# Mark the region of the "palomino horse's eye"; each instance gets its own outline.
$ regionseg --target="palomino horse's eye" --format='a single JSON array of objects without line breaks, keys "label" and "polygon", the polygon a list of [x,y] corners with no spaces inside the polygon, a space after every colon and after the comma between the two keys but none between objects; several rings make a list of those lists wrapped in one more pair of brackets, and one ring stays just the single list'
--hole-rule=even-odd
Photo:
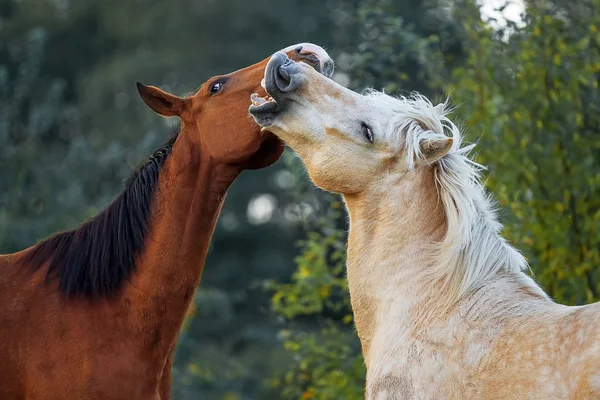
[{"label": "palomino horse's eye", "polygon": [[362,133],[365,138],[370,142],[368,143],[373,143],[374,139],[374,137],[373,133],[371,129],[366,123],[362,122],[361,125]]},{"label": "palomino horse's eye", "polygon": [[212,95],[217,93],[221,90],[224,85],[226,81],[224,80],[219,80],[212,84],[210,88],[210,94]]}]

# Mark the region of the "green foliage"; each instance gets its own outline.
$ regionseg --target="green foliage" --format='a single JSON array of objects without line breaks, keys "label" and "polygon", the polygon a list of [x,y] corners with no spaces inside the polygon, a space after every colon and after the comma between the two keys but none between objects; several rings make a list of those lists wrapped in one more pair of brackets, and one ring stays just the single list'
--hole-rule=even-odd
[{"label": "green foliage", "polygon": [[470,131],[479,135],[479,160],[491,169],[487,186],[496,196],[505,212],[505,235],[525,252],[542,287],[561,303],[580,304],[599,300],[600,252],[598,233],[600,226],[600,184],[599,107],[598,80],[600,69],[600,1],[566,3],[545,1],[528,2],[524,25],[516,28],[507,41],[477,18],[479,10],[468,2],[459,10],[466,22],[466,40],[469,50],[464,66],[453,71],[451,84],[446,87]]},{"label": "green foliage", "polygon": [[309,231],[306,239],[299,242],[301,254],[295,258],[297,269],[292,276],[292,283],[278,283],[272,280],[266,282],[266,288],[275,292],[272,298],[273,310],[287,318],[293,318],[300,315],[321,314],[326,311],[337,312],[348,310],[349,306],[347,299],[347,282],[344,275],[345,267],[345,248],[344,244],[345,236],[343,231],[335,227],[335,223],[340,219],[342,204],[338,199],[329,203],[329,212],[324,216],[318,218],[314,227]]},{"label": "green foliage", "polygon": [[269,382],[273,388],[279,390],[280,398],[291,399],[319,399],[326,400],[349,399],[359,399],[364,397],[363,393],[365,372],[363,358],[359,356],[355,338],[346,329],[342,330],[330,321],[325,326],[320,333],[294,332],[284,329],[281,334],[285,349],[295,354],[292,368],[280,377]]},{"label": "green foliage", "polygon": [[357,11],[357,22],[362,34],[354,46],[354,52],[352,73],[354,86],[359,90],[372,87],[392,93],[409,88],[424,93],[429,93],[435,82],[430,82],[434,77],[437,83],[442,77],[444,63],[451,64],[461,59],[462,51],[461,44],[457,37],[458,27],[440,1],[416,1],[367,0],[360,2]]},{"label": "green foliage", "polygon": [[280,398],[291,399],[307,399],[311,398],[326,399],[355,399],[362,398],[365,372],[359,344],[352,328],[352,318],[345,275],[345,232],[339,228],[342,209],[342,203],[335,197],[329,204],[323,215],[313,220],[307,227],[307,238],[299,242],[300,255],[295,258],[297,269],[293,275],[291,283],[266,282],[266,288],[273,291],[272,304],[273,310],[287,319],[301,319],[306,316],[319,316],[321,330],[317,332],[308,332],[304,330],[285,329],[280,332],[280,337],[286,350],[294,354],[290,367],[285,373],[270,381],[271,386],[276,390]]}]

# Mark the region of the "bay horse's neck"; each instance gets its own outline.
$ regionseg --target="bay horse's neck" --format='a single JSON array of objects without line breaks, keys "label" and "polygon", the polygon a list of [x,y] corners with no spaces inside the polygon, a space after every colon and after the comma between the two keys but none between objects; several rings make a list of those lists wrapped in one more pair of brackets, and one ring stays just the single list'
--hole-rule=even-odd
[{"label": "bay horse's neck", "polygon": [[357,330],[362,344],[364,356],[368,367],[370,344],[376,331],[384,320],[384,324],[404,323],[408,330],[409,316],[416,303],[429,294],[432,289],[427,286],[426,263],[431,251],[430,243],[441,240],[446,231],[446,220],[442,205],[438,198],[432,169],[420,169],[414,173],[409,173],[394,182],[387,182],[375,189],[356,195],[344,195],[350,218],[350,230],[348,244],[347,269],[350,294]]},{"label": "bay horse's neck", "polygon": [[150,227],[143,252],[138,259],[135,273],[125,290],[132,303],[131,308],[139,313],[140,340],[150,344],[149,352],[161,360],[174,345],[201,275],[212,235],[228,188],[241,171],[239,168],[215,163],[208,154],[203,154],[199,144],[192,140],[186,132],[184,127],[174,145],[173,150],[160,172],[157,190],[153,203]]}]

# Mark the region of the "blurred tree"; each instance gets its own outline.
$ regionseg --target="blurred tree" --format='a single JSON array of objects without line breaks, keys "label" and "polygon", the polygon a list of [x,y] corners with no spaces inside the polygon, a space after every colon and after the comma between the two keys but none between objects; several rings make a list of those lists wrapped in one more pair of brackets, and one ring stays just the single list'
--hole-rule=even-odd
[{"label": "blurred tree", "polygon": [[357,21],[361,33],[357,46],[355,43],[352,69],[353,85],[359,90],[370,87],[392,93],[402,90],[418,91],[428,96],[439,82],[447,76],[453,65],[461,62],[463,53],[460,33],[461,27],[454,18],[447,1],[433,0],[418,1],[414,0],[395,1],[389,0],[363,0],[357,10]]},{"label": "blurred tree", "polygon": [[470,1],[458,2],[456,9],[465,22],[469,52],[465,65],[453,71],[452,83],[447,87],[471,131],[480,135],[479,160],[490,169],[488,185],[505,211],[506,236],[525,252],[542,287],[558,301],[569,304],[581,304],[600,300],[600,251],[598,233],[600,229],[600,96],[598,89],[600,66],[600,4],[598,0],[568,2],[556,1],[528,1],[521,21],[508,22],[505,29],[494,31],[479,18],[479,9]]},{"label": "blurred tree", "polygon": [[[40,79],[40,69],[44,55],[47,36],[44,29],[38,28],[21,37],[17,38],[11,43],[13,47],[5,50],[7,62],[0,65],[0,150],[0,159],[3,172],[0,176],[0,242],[9,249],[15,248],[28,239],[32,229],[53,229],[57,222],[49,218],[38,218],[35,228],[27,224],[32,215],[38,214],[41,208],[49,204],[58,212],[67,213],[72,203],[82,200],[79,185],[69,180],[69,171],[61,161],[70,157],[77,144],[67,142],[66,138],[70,135],[72,127],[67,127],[68,122],[74,123],[63,100],[65,85],[63,80],[59,78],[45,82]],[[33,168],[38,163],[47,168]]]}]

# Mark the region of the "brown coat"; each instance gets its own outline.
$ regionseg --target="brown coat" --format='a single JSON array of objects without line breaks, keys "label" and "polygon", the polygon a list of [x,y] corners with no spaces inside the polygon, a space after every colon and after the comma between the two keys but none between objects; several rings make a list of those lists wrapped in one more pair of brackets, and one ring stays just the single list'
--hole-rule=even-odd
[{"label": "brown coat", "polygon": [[[181,119],[181,130],[134,175],[123,192],[101,213],[75,230],[58,234],[22,252],[0,256],[0,400],[30,399],[124,399],[170,399],[171,369],[175,344],[187,310],[200,279],[211,237],[228,188],[242,170],[266,167],[276,161],[283,152],[283,144],[271,134],[260,129],[248,115],[251,93],[264,93],[261,82],[268,59],[236,72],[210,79],[192,97],[180,98],[155,88],[137,84],[142,98],[155,112],[167,117],[176,116]],[[292,58],[309,63],[319,69],[332,63],[325,51],[314,45],[302,44],[285,49]]]}]

